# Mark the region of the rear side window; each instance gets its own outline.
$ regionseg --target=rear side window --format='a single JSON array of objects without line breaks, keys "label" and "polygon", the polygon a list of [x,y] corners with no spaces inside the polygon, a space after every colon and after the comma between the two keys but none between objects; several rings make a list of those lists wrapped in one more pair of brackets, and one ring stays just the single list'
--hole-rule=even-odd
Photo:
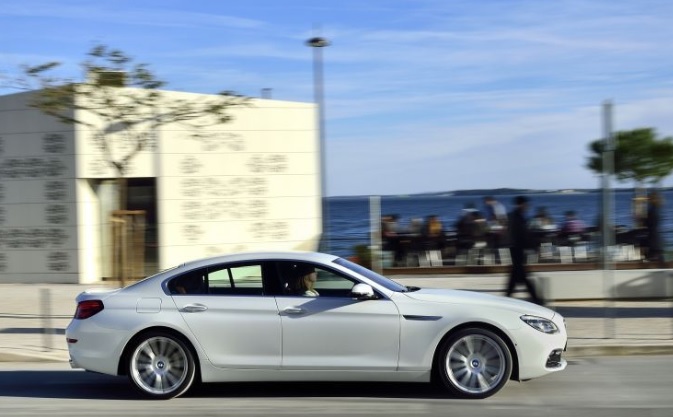
[{"label": "rear side window", "polygon": [[198,269],[183,274],[171,280],[168,285],[171,294],[182,295],[199,295],[207,293],[207,271],[204,269]]},{"label": "rear side window", "polygon": [[211,290],[215,288],[232,288],[232,282],[231,278],[229,274],[229,268],[224,269],[211,271],[207,273],[209,287]]},{"label": "rear side window", "polygon": [[220,269],[211,269],[208,273],[208,279],[209,293],[214,294],[220,294],[259,295],[263,294],[263,288],[262,269],[261,265],[244,265],[240,266],[233,266]]},{"label": "rear side window", "polygon": [[196,295],[200,294],[219,295],[263,295],[264,293],[262,266],[258,264],[252,265],[225,265],[201,269],[187,273],[174,279],[168,284],[172,294],[178,295],[183,294]]}]

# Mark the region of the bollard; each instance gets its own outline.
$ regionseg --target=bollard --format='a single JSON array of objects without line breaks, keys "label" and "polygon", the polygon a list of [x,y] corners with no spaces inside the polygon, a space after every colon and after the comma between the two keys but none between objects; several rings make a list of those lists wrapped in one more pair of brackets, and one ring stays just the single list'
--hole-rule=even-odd
[{"label": "bollard", "polygon": [[43,339],[43,346],[45,351],[49,351],[52,350],[52,336],[53,332],[51,320],[51,289],[40,289],[40,304],[42,321]]},{"label": "bollard", "polygon": [[603,273],[604,315],[604,338],[614,339],[617,337],[616,324],[616,307],[615,300],[616,296],[614,288],[615,288],[614,273],[614,263],[610,268],[604,268]]},{"label": "bollard", "polygon": [[[666,297],[673,303],[673,274],[669,271],[667,274],[667,278],[665,281],[665,297]],[[671,306],[671,321],[672,325],[671,332],[672,330],[671,337],[673,340],[673,304]]]}]

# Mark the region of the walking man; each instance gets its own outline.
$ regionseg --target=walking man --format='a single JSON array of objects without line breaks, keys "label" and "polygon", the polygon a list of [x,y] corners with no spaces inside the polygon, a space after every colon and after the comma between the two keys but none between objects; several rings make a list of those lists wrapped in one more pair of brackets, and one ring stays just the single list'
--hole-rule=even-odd
[{"label": "walking man", "polygon": [[664,254],[664,246],[660,230],[661,218],[660,211],[662,203],[662,199],[660,195],[657,191],[650,191],[648,198],[648,203],[647,216],[645,221],[645,225],[647,229],[647,257],[648,261],[656,263],[657,267],[661,268],[665,268],[666,266]]},{"label": "walking man", "polygon": [[526,216],[526,212],[528,208],[528,198],[524,196],[517,196],[514,200],[515,207],[509,214],[510,251],[512,264],[507,287],[506,294],[509,298],[518,283],[524,283],[531,296],[531,301],[537,304],[543,305],[543,301],[538,297],[535,286],[527,277],[526,262],[526,251],[529,242],[528,223]]}]

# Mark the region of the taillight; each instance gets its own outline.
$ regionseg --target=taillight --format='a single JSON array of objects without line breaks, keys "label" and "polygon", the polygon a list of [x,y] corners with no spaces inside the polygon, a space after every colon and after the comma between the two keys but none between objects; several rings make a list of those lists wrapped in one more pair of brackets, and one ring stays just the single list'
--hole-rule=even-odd
[{"label": "taillight", "polygon": [[73,319],[86,319],[96,314],[104,309],[103,301],[99,300],[88,300],[79,302]]}]

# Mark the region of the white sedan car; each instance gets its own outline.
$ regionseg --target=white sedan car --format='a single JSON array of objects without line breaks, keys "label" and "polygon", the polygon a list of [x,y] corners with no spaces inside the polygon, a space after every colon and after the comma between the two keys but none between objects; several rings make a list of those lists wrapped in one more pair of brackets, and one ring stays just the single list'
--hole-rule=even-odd
[{"label": "white sedan car", "polygon": [[78,296],[76,313],[66,332],[72,367],[113,375],[126,375],[141,393],[154,398],[171,398],[185,393],[195,382],[256,381],[437,381],[452,395],[467,398],[485,398],[498,392],[508,380],[527,380],[565,369],[566,361],[561,357],[568,341],[563,317],[549,309],[524,301],[464,291],[406,287],[337,256],[319,253],[275,252],[235,254],[189,262],[119,290],[83,293]]}]

